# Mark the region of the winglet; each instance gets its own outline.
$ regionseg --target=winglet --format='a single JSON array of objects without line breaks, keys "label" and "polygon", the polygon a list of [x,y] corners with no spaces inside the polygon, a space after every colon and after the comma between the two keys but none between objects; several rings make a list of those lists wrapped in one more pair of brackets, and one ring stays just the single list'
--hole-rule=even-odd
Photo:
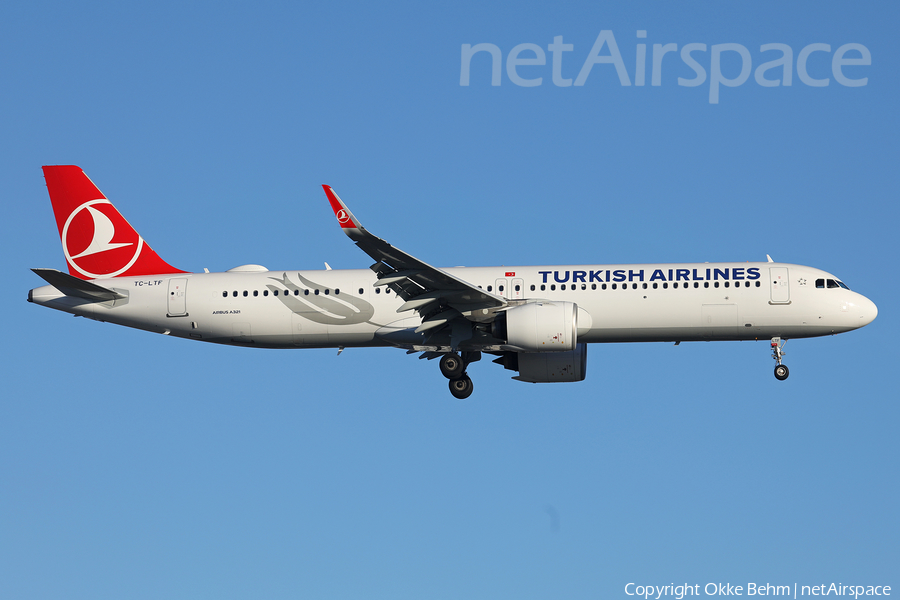
[{"label": "winglet", "polygon": [[353,230],[365,230],[359,222],[330,186],[322,184],[322,186],[337,219],[341,227],[347,235],[352,237]]}]

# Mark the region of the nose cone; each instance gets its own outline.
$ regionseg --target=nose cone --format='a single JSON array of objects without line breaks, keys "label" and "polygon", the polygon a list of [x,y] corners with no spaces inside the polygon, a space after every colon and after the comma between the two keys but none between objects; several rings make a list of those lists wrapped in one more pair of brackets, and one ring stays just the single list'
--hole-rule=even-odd
[{"label": "nose cone", "polygon": [[861,327],[869,324],[875,319],[878,313],[877,307],[872,301],[865,297],[861,296],[856,303],[859,320],[858,326]]}]

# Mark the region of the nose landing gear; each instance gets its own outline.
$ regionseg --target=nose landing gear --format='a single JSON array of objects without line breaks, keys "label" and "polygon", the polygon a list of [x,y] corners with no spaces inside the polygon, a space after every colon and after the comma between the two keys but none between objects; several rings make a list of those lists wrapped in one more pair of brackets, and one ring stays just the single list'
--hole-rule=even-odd
[{"label": "nose landing gear", "polygon": [[772,357],[776,362],[776,366],[774,370],[775,377],[780,381],[786,380],[789,375],[789,370],[787,366],[782,364],[782,359],[785,354],[783,347],[787,340],[782,340],[779,336],[771,339],[771,347],[773,351]]},{"label": "nose landing gear", "polygon": [[480,353],[475,353],[463,352],[465,359],[454,352],[443,354],[439,362],[441,372],[449,381],[449,388],[452,395],[458,399],[464,399],[469,397],[473,391],[473,383],[465,371],[468,363],[480,359]]}]

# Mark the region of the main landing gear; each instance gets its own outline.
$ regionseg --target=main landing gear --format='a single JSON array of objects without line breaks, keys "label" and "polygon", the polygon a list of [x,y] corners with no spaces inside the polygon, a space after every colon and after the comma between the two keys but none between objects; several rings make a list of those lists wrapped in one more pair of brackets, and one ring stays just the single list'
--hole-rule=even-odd
[{"label": "main landing gear", "polygon": [[465,371],[468,362],[454,352],[443,354],[439,362],[441,372],[449,381],[449,388],[452,395],[458,399],[464,399],[469,397],[473,391],[473,383]]},{"label": "main landing gear", "polygon": [[782,359],[785,353],[783,351],[783,347],[787,340],[782,341],[781,337],[776,337],[771,339],[771,346],[773,351],[772,358],[776,360],[776,365],[774,372],[775,377],[780,381],[786,380],[789,375],[789,370],[787,366],[782,364]]}]

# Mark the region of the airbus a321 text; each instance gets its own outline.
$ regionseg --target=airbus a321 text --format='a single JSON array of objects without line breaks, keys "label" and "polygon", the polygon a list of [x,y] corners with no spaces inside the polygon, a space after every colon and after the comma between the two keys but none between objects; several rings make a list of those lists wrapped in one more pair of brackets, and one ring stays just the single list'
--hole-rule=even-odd
[{"label": "airbus a321 text", "polygon": [[68,274],[52,269],[34,269],[49,285],[29,290],[28,301],[91,319],[199,341],[260,348],[398,347],[427,359],[436,359],[454,397],[467,398],[474,388],[466,368],[486,352],[523,382],[573,382],[585,379],[588,343],[769,340],[778,380],[788,378],[783,349],[786,339],[832,335],[864,327],[878,315],[875,303],[848,288],[838,277],[816,268],[771,262],[668,264],[637,264],[435,268],[368,232],[329,185],[323,188],[342,231],[376,262],[367,270],[270,270],[258,265],[243,265],[222,273],[192,273],[178,270],[160,258],[78,166],[44,166],[44,173],[68,267]]}]

